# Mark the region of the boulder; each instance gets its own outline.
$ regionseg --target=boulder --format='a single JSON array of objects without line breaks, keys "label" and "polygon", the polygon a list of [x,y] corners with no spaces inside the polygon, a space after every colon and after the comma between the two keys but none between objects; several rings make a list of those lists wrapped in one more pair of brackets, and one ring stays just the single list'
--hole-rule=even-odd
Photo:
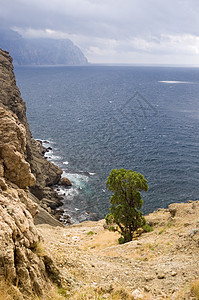
[{"label": "boulder", "polygon": [[67,178],[66,177],[62,177],[59,182],[60,185],[67,186],[72,186],[72,185],[71,181]]}]

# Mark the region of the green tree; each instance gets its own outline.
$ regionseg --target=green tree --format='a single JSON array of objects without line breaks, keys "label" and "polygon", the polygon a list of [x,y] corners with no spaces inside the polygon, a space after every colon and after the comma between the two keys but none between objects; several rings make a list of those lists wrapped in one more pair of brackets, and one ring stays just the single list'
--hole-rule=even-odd
[{"label": "green tree", "polygon": [[[110,230],[115,230],[120,232],[122,236],[118,239],[120,243],[124,243],[132,240],[134,232],[139,228],[145,227],[146,222],[145,218],[140,210],[142,206],[143,202],[140,191],[147,191],[148,189],[147,181],[142,174],[121,168],[123,169],[116,169],[112,170],[107,180],[106,185],[109,190],[114,193],[111,197],[110,202],[111,204],[110,213],[105,217],[106,223],[112,225]],[[113,226],[114,223],[117,226]]]}]

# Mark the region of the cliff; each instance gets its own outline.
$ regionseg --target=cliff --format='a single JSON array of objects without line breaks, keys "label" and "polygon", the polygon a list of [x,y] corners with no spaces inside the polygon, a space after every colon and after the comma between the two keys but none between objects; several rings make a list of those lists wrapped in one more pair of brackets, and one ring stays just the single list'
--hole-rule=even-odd
[{"label": "cliff", "polygon": [[[55,196],[53,191],[45,185],[51,185],[59,180],[62,171],[44,159],[41,153],[41,145],[32,138],[26,118],[26,109],[25,104],[20,97],[20,93],[16,85],[11,58],[7,52],[0,50],[0,158],[0,280],[0,290],[4,281],[8,289],[8,294],[15,295],[14,299],[25,299],[37,295],[39,296],[47,292],[52,286],[52,277],[56,282],[60,282],[59,273],[53,263],[52,259],[48,256],[46,252],[41,254],[38,249],[42,239],[34,224],[34,220],[39,206],[30,199],[36,199],[30,192],[28,187],[32,187],[33,191],[41,196],[46,195],[46,187],[48,190],[48,196],[52,198]],[[55,225],[60,223],[54,219]]]},{"label": "cliff", "polygon": [[13,58],[14,64],[19,65],[84,65],[88,64],[87,59],[82,52],[78,47],[74,45],[72,41],[68,39],[61,39],[63,40],[43,38],[26,39],[13,30],[1,28],[0,31],[0,48],[9,51]]},{"label": "cliff", "polygon": [[[26,107],[24,102],[21,98],[19,90],[16,84],[15,78],[13,70],[12,59],[6,51],[0,51],[0,84],[1,88],[0,101],[0,106],[11,113],[12,113],[12,122],[10,119],[10,124],[12,131],[6,126],[2,127],[2,136],[4,135],[7,141],[11,141],[15,136],[15,139],[20,138],[22,144],[20,149],[16,149],[24,152],[24,163],[29,163],[32,173],[36,180],[34,184],[26,184],[31,186],[30,191],[40,200],[39,204],[43,205],[42,199],[49,198],[49,206],[53,207],[50,211],[54,212],[54,209],[62,204],[61,199],[54,191],[51,186],[57,183],[60,179],[62,172],[62,170],[45,159],[43,155],[44,150],[40,142],[33,139],[29,127],[26,116]],[[10,152],[13,145],[8,148],[10,149],[5,149],[3,153],[9,155],[10,162],[13,161],[13,168],[18,169],[14,167],[16,163],[14,157]],[[16,181],[16,174],[13,173],[13,170],[10,170],[11,166],[9,166],[10,173],[12,173],[13,181],[15,183],[22,187],[24,186],[23,180]],[[18,125],[17,129],[12,128],[14,117]],[[18,134],[20,128],[22,133]],[[6,175],[9,171],[6,168]],[[19,169],[18,172],[22,172]]]}]

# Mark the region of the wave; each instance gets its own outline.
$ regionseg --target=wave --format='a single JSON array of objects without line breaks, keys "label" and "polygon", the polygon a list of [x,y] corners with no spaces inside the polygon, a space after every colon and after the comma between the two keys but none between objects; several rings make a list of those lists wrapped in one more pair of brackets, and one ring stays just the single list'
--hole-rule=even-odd
[{"label": "wave", "polygon": [[52,145],[56,143],[51,139],[37,139],[36,137],[36,140],[41,141],[43,146],[46,147],[50,147],[48,146]]},{"label": "wave", "polygon": [[175,84],[194,84],[194,82],[184,81],[157,81],[161,83]]},{"label": "wave", "polygon": [[83,174],[76,173],[72,173],[65,171],[63,173],[63,177],[67,177],[71,182],[73,186],[80,190],[86,188],[86,184],[89,180],[89,177],[87,175]]},{"label": "wave", "polygon": [[56,161],[58,161],[62,160],[62,157],[57,155],[54,155],[52,150],[47,151],[44,155],[44,157],[48,159],[50,161],[55,163],[56,165]]},{"label": "wave", "polygon": [[89,172],[89,175],[93,176],[97,174],[93,172]]}]

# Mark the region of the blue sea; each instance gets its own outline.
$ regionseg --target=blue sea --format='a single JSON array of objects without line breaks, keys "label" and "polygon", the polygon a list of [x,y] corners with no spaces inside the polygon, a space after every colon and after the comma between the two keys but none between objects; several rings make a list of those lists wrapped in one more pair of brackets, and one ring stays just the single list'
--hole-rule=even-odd
[{"label": "blue sea", "polygon": [[40,67],[34,67],[15,67],[16,80],[27,107],[27,115],[31,130],[34,138],[44,141],[44,145],[53,149],[46,154],[48,159],[64,169],[63,175],[69,178],[73,184],[72,188],[57,190],[64,198],[65,219],[70,216],[75,223],[89,219],[95,214],[98,218],[102,218],[109,212],[110,202],[110,194],[106,188],[106,180],[111,170],[115,168],[125,168],[142,173],[148,181],[149,190],[141,195],[144,201],[143,210],[145,214],[153,211],[160,207],[165,209],[171,203],[199,199],[199,155],[198,151],[199,141],[199,68],[122,66]]}]

